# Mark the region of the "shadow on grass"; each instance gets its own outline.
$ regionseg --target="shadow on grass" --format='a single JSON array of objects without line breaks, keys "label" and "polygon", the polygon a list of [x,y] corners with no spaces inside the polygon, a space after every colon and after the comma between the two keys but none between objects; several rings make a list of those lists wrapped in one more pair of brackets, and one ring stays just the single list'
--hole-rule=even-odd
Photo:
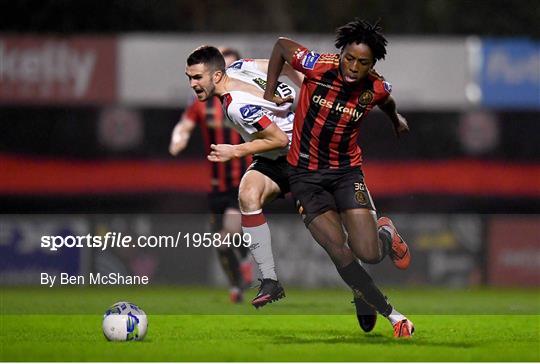
[{"label": "shadow on grass", "polygon": [[418,338],[406,339],[398,339],[378,333],[372,333],[366,334],[360,333],[351,333],[350,331],[322,330],[315,333],[313,331],[297,332],[293,335],[272,335],[265,331],[259,331],[260,336],[268,336],[270,341],[276,344],[282,345],[299,344],[347,344],[376,345],[380,344],[391,345],[409,345],[427,347],[469,348],[479,346],[469,342],[463,341],[442,342],[435,339]]}]

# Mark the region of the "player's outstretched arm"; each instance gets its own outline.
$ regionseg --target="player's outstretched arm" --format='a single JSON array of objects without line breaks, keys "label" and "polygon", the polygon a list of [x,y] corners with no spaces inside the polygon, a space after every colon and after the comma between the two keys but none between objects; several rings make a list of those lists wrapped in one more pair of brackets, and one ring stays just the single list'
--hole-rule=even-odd
[{"label": "player's outstretched arm", "polygon": [[237,158],[241,158],[250,155],[267,152],[272,150],[286,147],[290,141],[287,136],[276,124],[272,123],[262,131],[252,134],[257,138],[251,141],[236,145],[226,144],[211,144],[211,152],[207,157],[210,162],[225,162]]},{"label": "player's outstretched arm", "polygon": [[379,105],[379,107],[391,120],[394,127],[395,132],[398,137],[402,133],[409,132],[409,127],[407,121],[402,115],[397,112],[397,108],[396,103],[392,96],[388,96],[388,97],[385,103]]},{"label": "player's outstretched arm", "polygon": [[300,72],[296,71],[290,64],[286,63],[285,63],[283,67],[282,74],[289,78],[297,87],[301,87],[302,84],[304,79],[304,75]]},{"label": "player's outstretched arm", "polygon": [[169,147],[169,151],[171,155],[175,156],[185,149],[195,126],[195,122],[187,118],[182,118],[176,125],[172,132],[171,139]]},{"label": "player's outstretched arm", "polygon": [[[283,68],[281,71],[280,75],[283,75],[290,79],[296,86],[300,87],[303,81],[304,77],[303,73],[296,71],[289,63],[284,63]],[[268,59],[256,59],[255,61],[258,69],[264,72],[264,73],[268,73],[268,69],[269,61]]]},{"label": "player's outstretched arm", "polygon": [[264,95],[264,99],[274,102],[279,105],[287,101],[275,96],[276,89],[278,85],[278,78],[283,71],[285,62],[291,64],[294,53],[298,48],[303,46],[292,40],[286,38],[280,37],[274,45],[271,56],[269,60],[267,78],[267,86]]}]

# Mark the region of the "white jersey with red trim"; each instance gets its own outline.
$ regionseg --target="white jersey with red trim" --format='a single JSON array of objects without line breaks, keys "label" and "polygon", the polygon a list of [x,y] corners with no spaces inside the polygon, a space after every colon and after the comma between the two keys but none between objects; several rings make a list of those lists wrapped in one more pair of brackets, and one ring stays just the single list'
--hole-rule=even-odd
[{"label": "white jersey with red trim", "polygon": [[[235,91],[233,90],[223,96],[223,105],[224,111],[233,124],[235,128],[246,142],[256,139],[252,134],[262,131],[273,122],[283,131],[288,135],[290,144],[292,132],[294,115],[291,110],[292,103],[287,103],[279,106],[257,95],[244,91]],[[246,59],[242,59],[231,64],[226,71],[227,76],[257,87],[264,93],[266,86],[266,81],[267,75],[258,68],[254,60]],[[287,155],[290,146],[262,153],[256,154],[274,160],[281,156]],[[288,96],[295,97],[295,90],[290,86],[280,81],[277,91],[280,97],[284,98]]]}]

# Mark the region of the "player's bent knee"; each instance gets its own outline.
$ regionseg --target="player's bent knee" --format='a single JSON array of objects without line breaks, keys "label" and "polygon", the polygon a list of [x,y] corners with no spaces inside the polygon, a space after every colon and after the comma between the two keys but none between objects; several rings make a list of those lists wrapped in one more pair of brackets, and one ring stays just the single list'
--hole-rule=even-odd
[{"label": "player's bent knee", "polygon": [[255,211],[262,208],[261,203],[261,193],[258,189],[254,188],[247,187],[240,189],[239,194],[239,204],[242,212],[248,212]]}]

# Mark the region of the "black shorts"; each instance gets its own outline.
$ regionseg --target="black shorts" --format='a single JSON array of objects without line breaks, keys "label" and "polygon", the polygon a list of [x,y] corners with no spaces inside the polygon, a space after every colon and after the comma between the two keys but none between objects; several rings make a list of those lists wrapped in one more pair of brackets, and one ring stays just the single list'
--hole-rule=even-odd
[{"label": "black shorts", "polygon": [[238,195],[238,189],[232,189],[227,191],[219,192],[210,192],[208,195],[208,201],[211,213],[211,217],[210,222],[212,232],[219,232],[223,227],[223,216],[226,210],[230,208],[234,209],[239,210]]},{"label": "black shorts", "polygon": [[254,156],[252,164],[248,167],[247,171],[251,170],[255,170],[265,175],[275,182],[279,187],[281,191],[280,196],[284,196],[286,193],[290,192],[290,188],[288,178],[288,173],[287,173],[289,166],[285,156],[280,157],[274,160],[259,156]]},{"label": "black shorts", "polygon": [[363,208],[375,211],[375,207],[367,187],[364,182],[364,175],[360,167],[335,170],[326,169],[324,170],[312,171],[305,169],[289,167],[289,180],[291,191],[296,202],[296,206],[303,219],[306,226],[310,224],[313,219],[327,211],[332,210],[339,212],[349,209],[354,209]]}]

